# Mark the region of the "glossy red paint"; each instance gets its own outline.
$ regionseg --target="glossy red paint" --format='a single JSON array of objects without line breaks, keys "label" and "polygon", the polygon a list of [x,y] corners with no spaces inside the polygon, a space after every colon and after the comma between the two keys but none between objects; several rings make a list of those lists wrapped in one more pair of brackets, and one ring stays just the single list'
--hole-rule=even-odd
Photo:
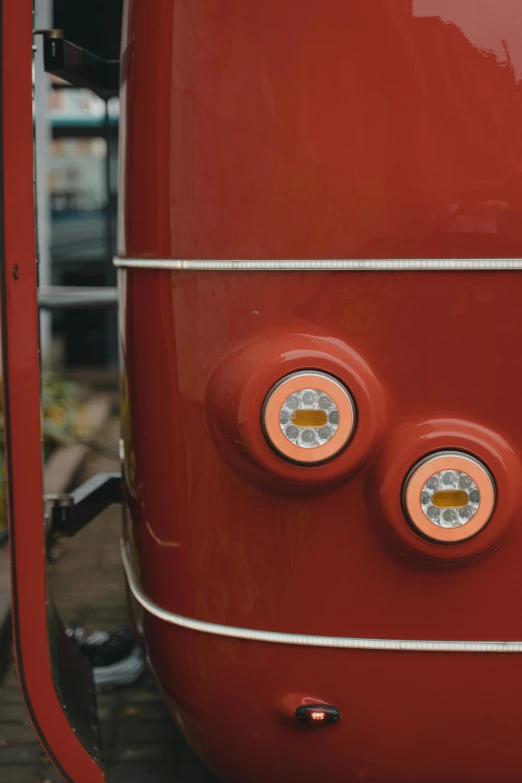
[{"label": "glossy red paint", "polygon": [[[217,366],[209,380],[206,393],[207,420],[220,454],[242,475],[262,487],[300,495],[311,492],[324,492],[326,488],[345,483],[372,455],[378,442],[382,438],[386,420],[385,392],[369,366],[354,349],[344,343],[343,335],[303,321],[299,331],[296,318],[276,329],[269,329],[234,345],[233,349]],[[263,432],[262,412],[267,396],[278,381],[293,372],[314,369],[329,373],[340,380],[357,400],[357,423],[350,445],[335,458],[317,466],[308,466],[303,474],[303,467],[281,458],[270,445]]]},{"label": "glossy red paint", "polygon": [[81,744],[70,725],[56,691],[52,676],[49,646],[43,505],[38,338],[38,313],[37,309],[33,185],[32,58],[32,0],[4,0],[1,4],[2,26],[2,153],[4,244],[2,315],[4,403],[9,479],[10,544],[11,552],[14,635],[19,676],[31,721],[45,749],[65,780],[77,783],[103,783],[103,773]]},{"label": "glossy red paint", "polygon": [[[149,618],[145,628],[157,675],[168,688],[166,698],[173,714],[198,754],[228,783],[279,781],[286,783],[315,780],[354,783],[363,780],[403,783],[430,783],[443,780],[488,783],[494,780],[516,783],[520,774],[519,734],[517,719],[521,695],[518,656],[503,656],[322,650],[257,644],[188,633]],[[305,726],[285,712],[285,696],[296,686],[315,702],[332,703],[342,711],[339,724],[323,727]]]},{"label": "glossy red paint", "polygon": [[126,111],[124,205],[128,217],[121,235],[122,255],[201,258],[502,257],[521,255],[519,234],[521,138],[522,6],[514,0],[374,0],[371,4],[356,0],[293,0],[240,3],[235,0],[157,0],[128,0],[129,29],[123,53]]},{"label": "glossy red paint", "polygon": [[[433,566],[457,563],[470,563],[498,548],[517,524],[522,506],[522,488],[516,477],[522,474],[520,459],[510,443],[495,432],[474,423],[455,419],[432,419],[434,420],[409,422],[395,430],[372,465],[372,483],[381,488],[381,492],[368,497],[368,503],[375,523],[381,526],[381,531],[393,546],[406,547],[410,556],[431,562]],[[405,479],[409,472],[425,455],[445,449],[451,443],[451,448],[475,455],[489,468],[495,478],[496,490],[495,507],[492,520],[478,535],[456,546],[439,546],[417,534],[404,513],[402,496]]]},{"label": "glossy red paint", "polygon": [[[520,640],[519,582],[522,424],[519,414],[519,386],[522,380],[520,274],[515,272],[182,272],[129,270],[121,273],[126,416],[124,425],[131,536],[143,589],[162,608],[199,620],[274,631],[372,638],[456,640]],[[231,0],[129,0],[124,44],[122,254],[133,258],[502,258],[522,256],[522,6],[515,0],[374,0],[298,0],[239,3]],[[517,723],[521,694],[520,656],[344,651],[241,642],[181,630],[146,616],[144,627],[150,657],[176,719],[196,749],[227,783],[253,780],[413,783],[492,783],[519,783],[522,771]],[[316,468],[285,463],[266,445],[261,424],[261,403],[277,378],[301,368],[337,373],[353,392],[358,416],[353,442],[336,460]],[[402,482],[416,461],[430,450],[461,448],[489,466],[498,487],[497,508],[481,535],[449,548],[415,534],[401,507]],[[339,707],[342,721],[316,732],[281,715],[291,693]],[[352,388],[362,366],[373,381]]]}]

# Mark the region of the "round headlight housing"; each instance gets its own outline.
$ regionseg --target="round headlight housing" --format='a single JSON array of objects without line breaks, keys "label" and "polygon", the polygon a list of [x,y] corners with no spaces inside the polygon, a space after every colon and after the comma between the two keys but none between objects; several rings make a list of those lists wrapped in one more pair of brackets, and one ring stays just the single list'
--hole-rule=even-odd
[{"label": "round headlight housing", "polygon": [[406,480],[404,490],[404,504],[406,512],[415,529],[427,538],[444,543],[457,543],[476,535],[489,521],[494,509],[496,488],[489,470],[479,460],[465,453],[448,451],[433,454],[420,461],[412,470]]},{"label": "round headlight housing", "polygon": [[347,388],[333,376],[317,371],[305,371],[294,373],[285,377],[274,386],[267,396],[263,411],[263,425],[268,441],[277,452],[293,462],[307,464],[317,464],[330,459],[344,449],[352,437],[355,427],[355,408],[353,400]]}]

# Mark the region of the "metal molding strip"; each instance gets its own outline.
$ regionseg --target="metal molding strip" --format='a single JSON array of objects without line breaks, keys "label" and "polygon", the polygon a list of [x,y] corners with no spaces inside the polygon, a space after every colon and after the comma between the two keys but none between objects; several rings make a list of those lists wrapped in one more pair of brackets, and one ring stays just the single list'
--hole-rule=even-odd
[{"label": "metal molding strip", "polygon": [[451,271],[518,270],[522,270],[522,259],[376,259],[372,260],[356,259],[276,260],[219,260],[131,258],[115,257],[114,262],[115,267],[124,268],[205,271],[440,271],[444,270]]},{"label": "metal molding strip", "polygon": [[121,555],[129,587],[135,599],[145,611],[163,621],[193,631],[225,637],[270,643],[316,647],[384,651],[439,652],[476,653],[522,653],[522,642],[452,641],[430,641],[352,638],[305,635],[256,630],[222,625],[190,619],[162,609],[148,598],[140,587],[130,560],[127,543],[121,541]]}]

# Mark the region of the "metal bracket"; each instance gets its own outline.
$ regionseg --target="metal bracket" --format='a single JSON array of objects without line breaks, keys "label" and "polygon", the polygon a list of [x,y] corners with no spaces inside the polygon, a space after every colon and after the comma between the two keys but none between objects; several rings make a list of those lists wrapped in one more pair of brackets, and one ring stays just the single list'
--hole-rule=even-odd
[{"label": "metal bracket", "polygon": [[54,310],[89,309],[94,308],[117,307],[118,303],[118,289],[113,287],[55,286],[48,286],[39,288],[38,295],[39,309]]},{"label": "metal bracket", "polygon": [[98,56],[64,39],[64,30],[50,29],[48,30],[34,30],[32,34],[39,34],[43,35],[44,55],[44,66],[46,71],[55,75],[75,86],[89,88],[105,99],[118,94],[120,64],[119,60],[108,60]]},{"label": "metal bracket", "polygon": [[59,535],[71,537],[77,533],[109,506],[122,502],[121,488],[122,484],[122,475],[117,473],[101,473],[96,475],[70,493],[64,493],[47,495],[45,499],[51,506],[52,532]]}]

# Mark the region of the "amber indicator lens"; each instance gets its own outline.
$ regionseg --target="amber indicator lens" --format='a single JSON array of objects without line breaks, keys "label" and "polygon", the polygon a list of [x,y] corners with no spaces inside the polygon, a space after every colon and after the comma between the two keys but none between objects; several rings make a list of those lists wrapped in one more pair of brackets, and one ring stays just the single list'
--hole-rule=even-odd
[{"label": "amber indicator lens", "polygon": [[299,721],[310,724],[321,725],[336,723],[340,718],[340,711],[335,707],[328,705],[315,704],[317,705],[304,705],[297,708],[296,713],[296,717]]},{"label": "amber indicator lens", "polygon": [[322,427],[326,425],[328,421],[328,416],[325,410],[315,410],[299,409],[294,411],[291,417],[291,420],[294,425],[298,427]]},{"label": "amber indicator lens", "polygon": [[441,509],[454,508],[464,508],[468,503],[469,497],[467,492],[462,490],[450,490],[446,491],[442,490],[434,493],[431,499],[431,503],[437,508]]}]

